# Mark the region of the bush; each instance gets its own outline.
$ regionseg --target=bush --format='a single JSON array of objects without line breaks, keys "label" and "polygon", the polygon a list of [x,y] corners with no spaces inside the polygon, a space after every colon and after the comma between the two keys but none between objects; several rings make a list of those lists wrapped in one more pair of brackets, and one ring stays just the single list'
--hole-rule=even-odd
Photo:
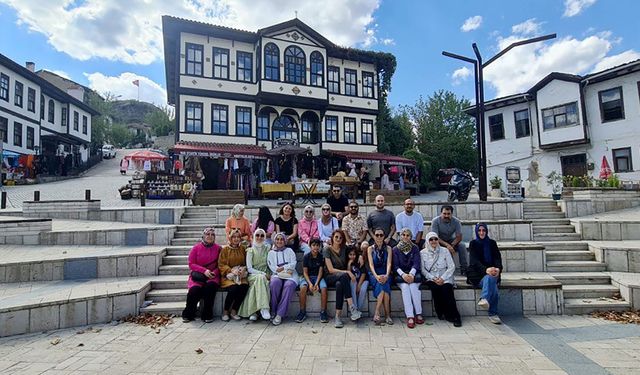
[{"label": "bush", "polygon": [[501,188],[502,180],[499,176],[495,175],[490,181],[490,184],[492,189],[499,189]]}]

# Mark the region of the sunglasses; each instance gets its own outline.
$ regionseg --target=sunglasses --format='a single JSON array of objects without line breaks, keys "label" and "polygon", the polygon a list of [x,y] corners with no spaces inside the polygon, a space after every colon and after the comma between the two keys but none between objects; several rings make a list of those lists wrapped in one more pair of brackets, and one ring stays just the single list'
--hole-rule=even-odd
[{"label": "sunglasses", "polygon": [[266,236],[263,234],[256,234],[255,237],[259,238],[264,237]]},{"label": "sunglasses", "polygon": [[338,193],[341,191],[339,190],[333,190],[334,193]]},{"label": "sunglasses", "polygon": [[306,210],[303,212],[308,213],[313,213],[313,211],[311,210]]},{"label": "sunglasses", "polygon": [[376,237],[384,237],[384,234],[378,234],[380,233],[373,235]]},{"label": "sunglasses", "polygon": [[434,241],[438,241],[438,238],[430,238],[429,241],[430,242]]},{"label": "sunglasses", "polygon": [[328,208],[322,208],[322,211],[330,211],[330,209]]},{"label": "sunglasses", "polygon": [[348,208],[353,209],[358,209],[358,206],[351,206]]}]

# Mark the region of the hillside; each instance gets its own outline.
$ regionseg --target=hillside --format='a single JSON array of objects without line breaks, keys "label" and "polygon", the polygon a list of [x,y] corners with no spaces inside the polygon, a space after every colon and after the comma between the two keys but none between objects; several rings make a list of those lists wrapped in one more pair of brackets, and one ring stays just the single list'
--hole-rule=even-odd
[{"label": "hillside", "polygon": [[162,110],[150,103],[133,100],[123,100],[121,101],[113,101],[111,104],[111,116],[114,123],[128,124],[137,123],[137,124],[144,123],[147,115],[156,112],[162,112]]}]

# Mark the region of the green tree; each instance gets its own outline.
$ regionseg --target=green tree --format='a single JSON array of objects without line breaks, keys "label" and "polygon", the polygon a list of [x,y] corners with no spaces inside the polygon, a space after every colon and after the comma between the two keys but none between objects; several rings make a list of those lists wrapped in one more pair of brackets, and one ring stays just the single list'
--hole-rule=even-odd
[{"label": "green tree", "polygon": [[470,171],[476,174],[477,170],[477,153],[475,141],[475,119],[464,113],[464,109],[470,106],[470,102],[463,98],[458,98],[453,92],[441,90],[436,92],[425,100],[421,96],[414,106],[404,106],[401,111],[416,127],[417,138],[416,143],[419,158],[426,168],[420,171],[424,179],[422,182],[429,187],[436,186],[436,177],[438,169],[455,167]]},{"label": "green tree", "polygon": [[392,117],[390,108],[385,104],[380,110],[377,121],[378,137],[378,151],[382,153],[394,155],[402,155],[414,146],[415,142],[415,138],[413,132],[413,127],[408,117],[403,113]]},{"label": "green tree", "polygon": [[152,129],[154,135],[159,136],[166,136],[173,130],[174,126],[174,122],[172,121],[173,113],[172,109],[167,106],[162,106],[159,110],[155,110],[147,114],[144,119],[144,123],[151,125]]},{"label": "green tree", "polygon": [[120,147],[124,147],[128,145],[133,139],[133,135],[125,125],[121,124],[112,124],[110,131],[110,139],[113,145]]}]

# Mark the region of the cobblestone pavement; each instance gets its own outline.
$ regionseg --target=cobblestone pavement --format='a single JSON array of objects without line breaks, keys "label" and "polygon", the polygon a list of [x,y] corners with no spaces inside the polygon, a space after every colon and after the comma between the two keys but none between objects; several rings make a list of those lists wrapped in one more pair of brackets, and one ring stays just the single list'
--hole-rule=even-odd
[{"label": "cobblestone pavement", "polygon": [[[91,189],[92,199],[101,199],[101,207],[139,207],[141,202],[137,199],[125,200],[120,199],[117,189],[127,183],[132,177],[132,171],[127,172],[126,176],[119,173],[119,163],[122,157],[135,150],[117,150],[117,157],[113,159],[105,159],[89,170],[81,177],[67,180],[33,185],[7,186],[0,187],[0,191],[6,191],[8,195],[7,208],[20,209],[23,201],[33,200],[33,192],[37,190],[41,192],[40,200],[55,200],[84,199],[86,189]],[[146,206],[151,207],[174,207],[183,205],[183,199],[170,200],[146,200]],[[446,201],[447,192],[437,191],[429,194],[413,197],[417,201]],[[269,205],[283,201],[273,200],[253,200],[249,203],[260,205],[264,204]],[[318,202],[324,201],[321,198]]]},{"label": "cobblestone pavement", "polygon": [[610,323],[583,317],[560,317],[510,318],[501,326],[492,325],[484,317],[466,318],[462,328],[456,328],[445,322],[429,319],[429,324],[410,330],[397,319],[395,325],[378,327],[367,322],[347,323],[342,331],[310,319],[301,325],[287,320],[280,326],[245,321],[224,323],[218,320],[210,324],[195,322],[185,324],[176,319],[172,325],[157,330],[128,323],[101,325],[19,336],[0,339],[0,372],[4,374],[46,374],[95,373],[106,371],[110,374],[368,374],[548,374],[572,374],[639,373],[640,328]]}]

